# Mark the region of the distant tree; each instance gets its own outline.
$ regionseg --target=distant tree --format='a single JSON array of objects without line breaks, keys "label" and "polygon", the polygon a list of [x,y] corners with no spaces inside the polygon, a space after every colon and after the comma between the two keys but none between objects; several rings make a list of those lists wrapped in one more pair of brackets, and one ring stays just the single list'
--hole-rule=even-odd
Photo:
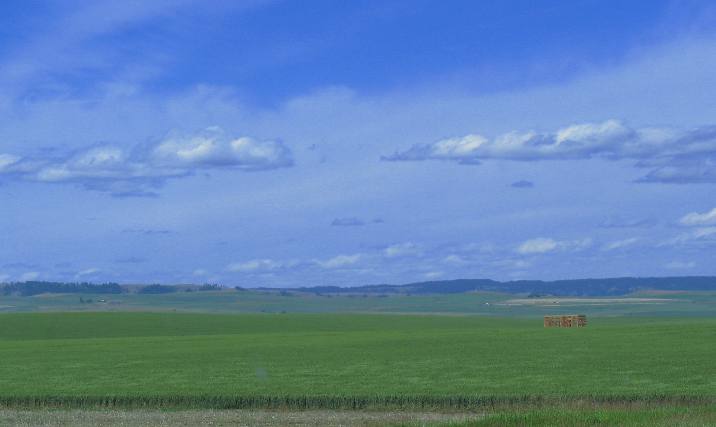
[{"label": "distant tree", "polygon": [[16,282],[7,284],[2,287],[1,294],[6,295],[31,296],[45,293],[84,294],[118,294],[124,291],[118,284],[114,283],[94,284],[85,282],[81,283],[50,282],[38,281],[28,281],[26,282]]},{"label": "distant tree", "polygon": [[177,292],[178,288],[174,286],[155,284],[142,287],[138,292],[140,294],[164,294]]}]

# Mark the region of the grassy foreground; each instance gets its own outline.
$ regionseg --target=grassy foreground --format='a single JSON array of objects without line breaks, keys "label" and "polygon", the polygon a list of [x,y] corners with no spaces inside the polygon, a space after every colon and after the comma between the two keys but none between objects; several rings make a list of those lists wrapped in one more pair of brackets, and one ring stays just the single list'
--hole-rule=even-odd
[{"label": "grassy foreground", "polygon": [[543,329],[540,319],[514,319],[465,316],[313,315],[227,315],[148,313],[0,314],[0,407],[118,407],[344,409],[372,408],[465,409],[515,404],[534,408],[566,402],[642,402],[669,405],[713,403],[716,393],[716,366],[713,362],[716,339],[716,319],[593,319],[585,329]]}]

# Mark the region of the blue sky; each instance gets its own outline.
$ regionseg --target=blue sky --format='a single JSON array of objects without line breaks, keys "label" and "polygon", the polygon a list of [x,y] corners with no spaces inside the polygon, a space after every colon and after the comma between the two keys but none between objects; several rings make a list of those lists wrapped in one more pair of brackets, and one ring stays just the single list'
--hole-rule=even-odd
[{"label": "blue sky", "polygon": [[479,277],[499,279],[690,275],[716,274],[716,31],[716,9],[707,2],[507,1],[503,2],[363,1],[281,1],[207,2],[179,1],[7,1],[0,8],[0,281],[47,280],[188,283],[214,282],[246,286],[349,285]]}]

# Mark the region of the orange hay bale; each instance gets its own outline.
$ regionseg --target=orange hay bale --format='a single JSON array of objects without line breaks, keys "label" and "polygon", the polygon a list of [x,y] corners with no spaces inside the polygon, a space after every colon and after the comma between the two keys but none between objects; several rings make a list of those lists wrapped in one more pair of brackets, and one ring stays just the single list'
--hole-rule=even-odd
[{"label": "orange hay bale", "polygon": [[586,315],[545,315],[544,318],[544,327],[585,327],[587,323]]}]

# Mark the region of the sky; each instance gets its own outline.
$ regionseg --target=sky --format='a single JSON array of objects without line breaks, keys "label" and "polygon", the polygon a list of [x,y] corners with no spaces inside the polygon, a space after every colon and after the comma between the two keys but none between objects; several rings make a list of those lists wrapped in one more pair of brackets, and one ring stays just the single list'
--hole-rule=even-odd
[{"label": "sky", "polygon": [[229,286],[345,286],[470,278],[506,280],[638,276],[716,275],[716,6],[707,1],[368,1],[96,1],[7,0],[0,5],[0,282],[39,280],[135,283],[217,283]]}]

